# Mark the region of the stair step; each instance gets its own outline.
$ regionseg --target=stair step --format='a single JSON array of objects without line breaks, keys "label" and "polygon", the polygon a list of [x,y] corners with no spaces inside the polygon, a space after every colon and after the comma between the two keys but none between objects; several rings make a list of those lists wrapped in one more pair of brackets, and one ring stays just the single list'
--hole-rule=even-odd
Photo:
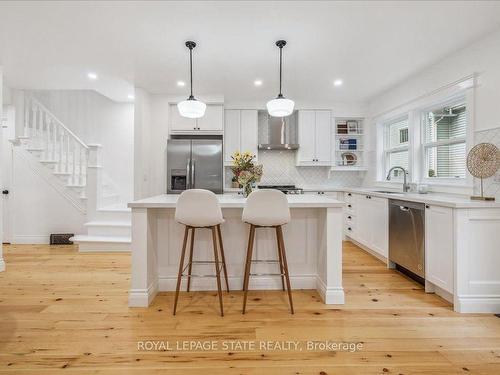
[{"label": "stair step", "polygon": [[84,224],[86,226],[102,226],[121,227],[131,227],[131,223],[129,222],[124,222],[114,221],[116,222],[108,221],[92,221]]},{"label": "stair step", "polygon": [[130,238],[131,234],[131,221],[117,221],[94,221],[86,223],[85,225],[87,228],[87,234],[90,236],[95,236],[118,237],[126,237]]},{"label": "stair step", "polygon": [[78,245],[80,252],[126,252],[130,252],[131,241],[131,237],[119,236],[111,236],[89,235],[76,235],[69,239]]}]

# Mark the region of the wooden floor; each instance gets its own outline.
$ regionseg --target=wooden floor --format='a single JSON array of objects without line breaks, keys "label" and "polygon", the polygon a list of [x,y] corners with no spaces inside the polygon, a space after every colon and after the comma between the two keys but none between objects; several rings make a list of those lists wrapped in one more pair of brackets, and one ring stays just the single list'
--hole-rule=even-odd
[{"label": "wooden floor", "polygon": [[[348,374],[480,374],[489,375],[500,374],[500,319],[491,314],[462,315],[453,312],[449,304],[435,295],[425,294],[420,286],[391,270],[387,270],[384,264],[347,242],[344,246],[344,284],[346,292],[346,304],[342,306],[325,306],[315,291],[293,291],[296,313],[293,317],[288,312],[285,293],[279,292],[250,292],[247,316],[240,315],[242,293],[235,292],[225,296],[225,318],[219,317],[216,293],[181,293],[178,316],[171,316],[173,293],[161,293],[150,308],[131,309],[127,307],[127,295],[130,279],[130,254],[79,254],[74,247],[58,247],[21,245],[3,247],[8,270],[0,275],[0,374],[53,374],[62,371],[71,374],[271,374]],[[222,344],[242,340],[255,345],[269,341],[273,346],[284,340],[298,341],[302,350],[262,350],[258,347],[254,350],[224,350]],[[345,351],[307,350],[307,340],[362,343],[362,350],[354,352]],[[175,345],[179,342],[215,341],[216,350],[176,350]],[[139,341],[159,345],[159,351],[139,351]]]}]

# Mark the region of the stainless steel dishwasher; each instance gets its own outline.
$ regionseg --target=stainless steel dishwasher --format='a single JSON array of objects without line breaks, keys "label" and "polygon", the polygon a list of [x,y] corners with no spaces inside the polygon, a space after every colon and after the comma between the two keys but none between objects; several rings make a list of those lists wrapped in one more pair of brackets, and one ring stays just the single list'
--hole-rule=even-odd
[{"label": "stainless steel dishwasher", "polygon": [[389,200],[389,260],[422,278],[425,278],[425,243],[424,239],[425,227],[425,205],[420,203],[411,202],[399,200]]}]

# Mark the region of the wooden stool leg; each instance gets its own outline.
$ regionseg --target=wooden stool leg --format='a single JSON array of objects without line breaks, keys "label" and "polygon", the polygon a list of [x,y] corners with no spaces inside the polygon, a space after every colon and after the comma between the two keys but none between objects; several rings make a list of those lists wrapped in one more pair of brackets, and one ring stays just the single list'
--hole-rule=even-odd
[{"label": "wooden stool leg", "polygon": [[283,266],[283,262],[282,255],[281,246],[278,233],[278,227],[275,227],[276,232],[277,248],[280,269],[282,285],[282,290],[285,291],[285,279]]},{"label": "wooden stool leg", "polygon": [[216,229],[214,225],[213,227],[211,227],[213,243],[214,257],[215,262],[216,274],[218,292],[220,307],[221,316],[224,316],[223,311],[222,289],[221,285],[220,274],[220,270],[218,256],[217,242],[216,233]]},{"label": "wooden stool leg", "polygon": [[254,242],[255,234],[255,226],[251,225],[250,229],[248,245],[247,252],[245,269],[243,289],[244,291],[244,296],[242,314],[245,314],[246,308],[247,295],[249,283],[249,279],[251,266],[251,262]]},{"label": "wooden stool leg", "polygon": [[189,262],[188,271],[187,290],[188,293],[190,291],[191,277],[192,269],[193,253],[194,243],[195,231],[195,227],[191,228],[190,250]]},{"label": "wooden stool leg", "polygon": [[283,237],[282,227],[278,225],[277,230],[277,232],[281,246],[280,246],[282,254],[283,261],[283,265],[285,272],[286,281],[288,292],[291,313],[294,314],[294,311],[292,298],[291,287],[290,283],[288,267],[287,263],[285,247]]},{"label": "wooden stool leg", "polygon": [[174,316],[176,313],[176,311],[178,299],[182,273],[183,269],[185,256],[188,233],[189,228],[186,225],[185,231],[181,256],[179,264],[179,268],[177,282],[175,297],[173,313]]},{"label": "wooden stool leg", "polygon": [[225,257],[223,244],[221,230],[220,225],[221,224],[217,225],[217,232],[219,241],[219,245],[221,254],[221,258],[223,266],[223,270],[225,278],[226,284],[227,292],[229,292],[229,288],[227,271]]}]

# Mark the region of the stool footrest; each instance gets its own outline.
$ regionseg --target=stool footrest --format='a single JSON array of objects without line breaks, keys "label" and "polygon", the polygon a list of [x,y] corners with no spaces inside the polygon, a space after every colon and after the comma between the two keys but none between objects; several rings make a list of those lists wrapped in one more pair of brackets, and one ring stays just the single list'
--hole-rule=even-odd
[{"label": "stool footrest", "polygon": [[285,276],[285,274],[283,273],[249,273],[250,276]]},{"label": "stool footrest", "polygon": [[251,260],[252,263],[267,263],[276,264],[280,262],[277,260]]},{"label": "stool footrest", "polygon": [[[183,273],[189,266],[189,265],[200,264],[204,264],[206,265],[211,264],[215,264],[218,262],[212,261],[192,261],[187,263],[182,270]],[[218,263],[219,265],[223,265],[221,264],[224,262],[220,261]]]}]

